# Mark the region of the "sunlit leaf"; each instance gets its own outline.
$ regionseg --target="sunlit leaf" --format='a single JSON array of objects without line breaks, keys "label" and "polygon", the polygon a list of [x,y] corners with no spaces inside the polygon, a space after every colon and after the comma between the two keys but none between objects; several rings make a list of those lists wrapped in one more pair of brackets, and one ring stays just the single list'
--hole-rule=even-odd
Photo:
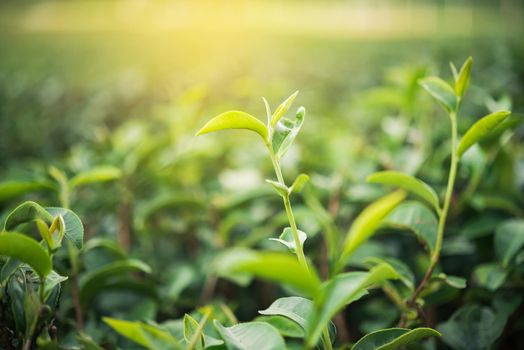
[{"label": "sunlit leaf", "polygon": [[464,63],[461,68],[457,78],[456,81],[455,87],[455,91],[458,97],[462,98],[465,92],[468,87],[470,79],[472,63],[473,62],[472,57],[468,57],[468,58]]},{"label": "sunlit leaf", "polygon": [[438,77],[428,77],[420,80],[419,82],[422,87],[443,106],[444,109],[449,112],[455,111],[457,106],[457,98],[453,89],[450,85]]},{"label": "sunlit leaf", "polygon": [[410,175],[394,171],[381,171],[368,176],[367,181],[373,183],[377,183],[399,187],[414,194],[427,202],[435,209],[437,213],[440,212],[439,201],[436,192],[428,185],[424,182]]},{"label": "sunlit leaf", "polygon": [[344,241],[343,248],[342,259],[344,259],[350,255],[357,248],[368,239],[369,239],[376,230],[382,224],[382,220],[396,207],[404,200],[406,193],[402,191],[397,191],[383,197],[371,204],[362,211],[354,221]]},{"label": "sunlit leaf", "polygon": [[500,111],[488,115],[484,117],[477,121],[474,125],[470,127],[461,140],[457,149],[457,155],[460,157],[473,145],[481,140],[485,137],[502,122],[509,116],[511,112],[507,111]]},{"label": "sunlit leaf", "polygon": [[297,258],[287,253],[261,252],[239,248],[234,248],[226,251],[220,254],[213,265],[219,275],[223,277],[232,278],[240,276],[253,276],[290,286],[310,297],[314,296],[317,292],[320,285],[320,282],[314,271],[308,271],[298,262]]},{"label": "sunlit leaf", "polygon": [[69,186],[72,188],[83,185],[93,183],[100,182],[104,182],[114,180],[120,178],[122,174],[121,170],[115,167],[109,166],[100,166],[78,174],[69,180]]},{"label": "sunlit leaf", "polygon": [[2,232],[0,235],[0,255],[6,256],[23,262],[27,264],[41,277],[47,276],[52,271],[52,261],[46,249],[33,239],[23,234],[14,232]]},{"label": "sunlit leaf", "polygon": [[274,113],[271,117],[271,121],[270,124],[273,128],[278,122],[285,114],[289,109],[293,103],[299,92],[300,91],[296,91],[283,102],[278,106]]},{"label": "sunlit leaf", "polygon": [[390,328],[376,331],[368,334],[361,338],[350,350],[394,350],[402,348],[409,344],[417,342],[425,338],[433,336],[441,336],[441,334],[435,330],[430,328],[417,328],[412,330],[404,328]]},{"label": "sunlit leaf", "polygon": [[260,135],[263,138],[264,142],[267,142],[268,131],[265,125],[261,121],[249,114],[241,111],[228,111],[216,116],[207,123],[197,132],[196,136],[212,132],[229,129],[245,129],[253,131]]},{"label": "sunlit leaf", "polygon": [[309,180],[309,176],[305,174],[299,174],[293,183],[290,188],[290,192],[293,192],[300,193],[304,186]]},{"label": "sunlit leaf", "polygon": [[229,350],[251,350],[255,349],[260,350],[285,350],[286,348],[284,340],[277,330],[269,324],[261,322],[254,322],[242,323],[229,327],[224,327],[217,319],[214,322],[215,327],[225,343],[225,347]]},{"label": "sunlit leaf", "polygon": [[133,322],[105,317],[102,320],[121,335],[134,342],[150,350],[156,350],[160,349],[167,350],[178,350],[182,348],[179,342],[168,332],[160,328],[141,322]]},{"label": "sunlit leaf", "polygon": [[389,279],[395,279],[399,277],[391,266],[383,263],[374,267],[368,272],[352,272],[340,274],[323,284],[318,297],[314,299],[315,303],[315,311],[309,323],[308,338],[307,344],[312,347],[317,342],[320,337],[322,330],[334,316],[348,304],[358,299],[367,293],[366,289],[375,284],[378,284]]}]

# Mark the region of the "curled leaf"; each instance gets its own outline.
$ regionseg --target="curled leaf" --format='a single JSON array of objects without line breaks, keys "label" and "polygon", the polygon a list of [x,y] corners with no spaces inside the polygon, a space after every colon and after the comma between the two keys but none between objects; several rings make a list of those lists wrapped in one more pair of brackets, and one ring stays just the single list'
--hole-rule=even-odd
[{"label": "curled leaf", "polygon": [[[276,238],[268,238],[271,240],[276,241],[282,244],[288,248],[292,253],[296,253],[296,246],[294,238],[292,231],[290,227],[286,227],[281,234],[278,239]],[[304,242],[307,238],[307,234],[303,231],[297,230],[301,247],[303,247]]]}]

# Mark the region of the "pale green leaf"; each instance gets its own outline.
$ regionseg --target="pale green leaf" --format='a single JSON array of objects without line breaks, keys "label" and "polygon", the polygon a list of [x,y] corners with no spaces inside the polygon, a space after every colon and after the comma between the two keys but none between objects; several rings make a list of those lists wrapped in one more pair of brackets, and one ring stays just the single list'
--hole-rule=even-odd
[{"label": "pale green leaf", "polygon": [[305,174],[301,174],[297,176],[297,177],[290,188],[290,192],[293,192],[300,193],[304,186],[309,180],[309,176]]},{"label": "pale green leaf", "polygon": [[177,350],[182,348],[177,340],[168,332],[160,328],[141,322],[133,322],[105,317],[104,316],[103,321],[116,331],[116,332],[130,340],[150,350],[156,350],[160,349],[167,350]]},{"label": "pale green leaf", "polygon": [[444,109],[449,112],[455,111],[457,106],[457,98],[453,89],[450,85],[438,77],[428,77],[420,80],[419,82],[422,87],[443,106]]},{"label": "pale green leaf", "polygon": [[508,111],[499,111],[494,113],[493,113],[486,116],[477,121],[472,127],[470,127],[461,140],[457,149],[457,155],[460,157],[473,145],[481,140],[485,137],[512,113]]},{"label": "pale green leaf", "polygon": [[33,239],[23,234],[15,232],[2,232],[0,235],[0,255],[16,259],[27,264],[41,277],[47,276],[52,270],[52,261],[46,249]]},{"label": "pale green leaf", "polygon": [[354,221],[345,239],[343,246],[343,251],[341,259],[345,259],[356,249],[370,237],[382,223],[382,220],[396,207],[403,201],[406,195],[404,191],[397,191],[383,197],[371,204],[362,211]]},{"label": "pale green leaf", "polygon": [[93,183],[100,182],[104,182],[114,180],[120,178],[122,174],[121,170],[115,167],[109,166],[99,166],[101,167],[96,167],[88,171],[78,174],[69,180],[69,184],[70,188],[74,188],[78,186]]},{"label": "pale green leaf", "polygon": [[311,297],[317,294],[320,282],[315,272],[306,270],[298,261],[295,257],[287,253],[261,252],[240,248],[235,248],[222,252],[216,259],[213,265],[219,275],[223,277],[229,278],[253,276],[263,279],[287,285]]},{"label": "pale green leaf", "polygon": [[461,98],[464,94],[469,84],[471,72],[472,62],[472,57],[468,57],[468,58],[464,63],[461,68],[457,79],[456,78],[455,91],[457,96]]},{"label": "pale green leaf", "polygon": [[305,117],[305,107],[300,107],[297,111],[295,120],[291,120],[287,118],[282,118],[275,126],[274,132],[272,140],[272,144],[273,150],[278,158],[282,158],[286,154],[300,130],[304,121]]},{"label": "pale green leaf", "polygon": [[207,123],[197,132],[196,136],[212,132],[229,129],[245,129],[253,131],[260,135],[263,138],[264,142],[267,142],[268,131],[265,125],[261,121],[249,114],[241,111],[228,111],[216,116]]},{"label": "pale green leaf", "polygon": [[200,350],[204,348],[204,339],[203,335],[199,329],[199,323],[192,317],[188,314],[185,314],[183,319],[184,327],[184,339],[189,345],[192,341],[193,337],[197,336],[198,338],[196,344],[194,348],[196,350]]},{"label": "pale green leaf", "polygon": [[430,328],[417,328],[412,330],[404,328],[390,328],[376,331],[368,334],[361,338],[350,350],[393,350],[400,349],[409,344],[417,342],[425,338],[433,336],[442,336],[439,332]]},{"label": "pale green leaf", "polygon": [[279,182],[267,179],[265,181],[270,184],[279,195],[283,197],[287,197],[289,193],[289,188],[283,184]]},{"label": "pale green leaf", "polygon": [[229,350],[285,350],[286,348],[284,340],[277,330],[269,324],[261,322],[254,322],[242,323],[229,327],[225,327],[216,319],[214,323],[216,329],[224,341],[225,343],[225,347]]},{"label": "pale green leaf", "polygon": [[434,189],[421,180],[409,175],[400,172],[392,171],[380,171],[382,172],[377,172],[368,176],[367,182],[389,185],[401,188],[414,194],[425,201],[433,207],[439,214],[440,210],[438,197]]},{"label": "pale green leaf", "polygon": [[[300,91],[296,91],[283,102],[278,106],[271,118],[271,122],[270,124],[273,128],[278,122],[284,115],[289,109],[293,103],[299,92]],[[266,104],[266,108],[268,108],[267,106]]]},{"label": "pale green leaf", "polygon": [[[296,246],[294,236],[292,231],[290,227],[286,227],[281,234],[278,239],[274,238],[268,238],[271,240],[276,241],[282,244],[288,248],[292,253],[296,253]],[[302,248],[307,238],[307,234],[301,230],[297,230],[300,244]]]}]

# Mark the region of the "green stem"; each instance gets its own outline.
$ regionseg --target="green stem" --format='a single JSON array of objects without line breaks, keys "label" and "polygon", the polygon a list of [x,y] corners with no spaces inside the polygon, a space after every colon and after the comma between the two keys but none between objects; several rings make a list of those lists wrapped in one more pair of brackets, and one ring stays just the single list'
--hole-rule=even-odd
[{"label": "green stem", "polygon": [[456,150],[457,146],[457,116],[456,112],[450,112],[451,128],[451,162],[443,208],[439,214],[439,218],[435,248],[431,258],[430,265],[419,285],[407,303],[409,307],[414,305],[419,295],[421,294],[430,278],[439,260],[443,239],[445,226],[453,192],[456,176],[458,164],[458,158]]},{"label": "green stem", "polygon": [[326,350],[333,350],[330,337],[329,332],[327,327],[326,326],[323,330],[323,335],[325,347]]}]

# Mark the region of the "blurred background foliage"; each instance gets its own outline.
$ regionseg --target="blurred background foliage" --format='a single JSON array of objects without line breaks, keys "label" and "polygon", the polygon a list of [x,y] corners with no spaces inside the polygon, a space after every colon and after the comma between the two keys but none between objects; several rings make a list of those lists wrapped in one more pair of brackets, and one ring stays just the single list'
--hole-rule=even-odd
[{"label": "blurred background foliage", "polygon": [[[172,320],[202,304],[226,301],[241,320],[250,319],[284,292],[260,281],[245,290],[214,278],[208,265],[218,250],[234,245],[280,248],[266,238],[275,237],[287,223],[278,199],[263,179],[272,177],[270,165],[261,146],[250,142],[248,134],[234,132],[198,138],[193,135],[206,120],[224,110],[242,109],[264,120],[265,109],[260,97],[265,96],[274,107],[294,90],[301,90],[296,103],[307,107],[308,115],[302,133],[284,161],[286,178],[293,179],[300,171],[310,174],[313,182],[295,210],[300,226],[312,236],[304,248],[320,262],[321,231],[325,228],[316,204],[322,204],[344,230],[364,205],[384,193],[384,189],[364,184],[365,177],[374,170],[393,169],[417,175],[443,192],[448,159],[448,120],[416,83],[419,78],[436,73],[450,80],[448,61],[460,64],[470,54],[474,59],[471,88],[458,122],[462,133],[471,123],[492,110],[507,108],[518,114],[524,111],[524,7],[519,0],[481,1],[145,1],[125,1],[3,1],[0,5],[0,181],[0,212],[5,214],[24,198],[54,207],[60,202],[50,183],[49,166],[54,166],[70,177],[101,166],[119,168],[119,180],[77,187],[71,194],[71,206],[85,223],[87,239],[95,240],[83,259],[83,270],[88,272],[116,255],[136,257],[150,264],[153,272],[143,283],[153,288],[132,284],[128,290],[102,290],[86,312],[86,330],[100,342],[116,336],[100,323],[101,315],[133,319]],[[492,233],[499,222],[524,215],[524,164],[523,127],[471,154],[461,167],[443,257],[445,271],[472,280],[475,265],[493,261]],[[373,303],[358,304],[349,316],[350,339],[356,340],[361,333],[395,324],[399,313],[377,294]],[[380,255],[383,251],[406,260],[418,276],[426,266],[415,242],[398,233],[379,236],[368,249]],[[459,305],[454,295],[435,295],[435,303],[444,304],[432,323],[446,321]],[[490,303],[496,292],[478,283],[461,298]],[[72,303],[65,292],[59,319],[65,325],[72,325]],[[108,250],[100,249],[102,237],[119,244]]]}]

